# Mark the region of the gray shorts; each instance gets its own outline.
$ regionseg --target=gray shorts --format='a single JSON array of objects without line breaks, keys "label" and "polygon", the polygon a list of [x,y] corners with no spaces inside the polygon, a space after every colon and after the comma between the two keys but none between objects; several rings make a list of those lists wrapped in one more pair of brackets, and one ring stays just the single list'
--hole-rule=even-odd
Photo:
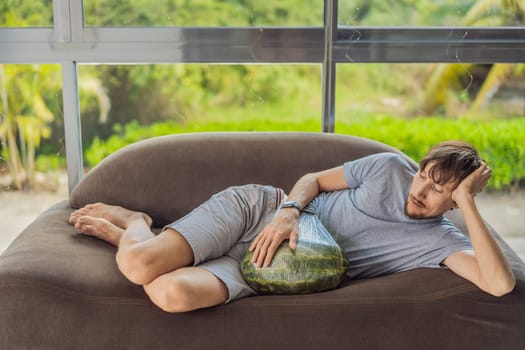
[{"label": "gray shorts", "polygon": [[194,252],[194,265],[212,272],[226,285],[229,295],[227,302],[240,298],[255,295],[255,291],[248,286],[242,277],[240,270],[240,264],[251,242],[264,228],[272,219],[284,196],[283,190],[271,186],[255,185],[231,187],[214,195],[207,201],[182,218],[168,225],[163,229],[172,228],[179,232],[188,242]]}]

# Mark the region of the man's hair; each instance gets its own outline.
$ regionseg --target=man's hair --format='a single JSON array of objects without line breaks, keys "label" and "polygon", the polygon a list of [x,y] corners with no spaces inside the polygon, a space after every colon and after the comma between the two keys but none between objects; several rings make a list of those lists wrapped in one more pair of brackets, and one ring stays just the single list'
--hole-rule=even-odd
[{"label": "man's hair", "polygon": [[426,155],[420,162],[420,169],[424,170],[431,161],[433,165],[428,172],[428,174],[434,182],[443,185],[452,181],[455,188],[464,179],[479,167],[483,162],[474,146],[462,141],[445,141],[431,148]]}]

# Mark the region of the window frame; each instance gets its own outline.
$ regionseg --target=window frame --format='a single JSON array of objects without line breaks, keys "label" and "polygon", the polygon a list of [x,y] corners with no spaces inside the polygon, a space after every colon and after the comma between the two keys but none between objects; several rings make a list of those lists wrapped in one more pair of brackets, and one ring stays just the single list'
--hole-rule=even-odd
[{"label": "window frame", "polygon": [[54,24],[52,28],[0,28],[0,63],[13,64],[42,63],[62,64],[64,117],[68,179],[70,193],[82,177],[83,169],[81,127],[77,72],[79,64],[202,63],[243,64],[317,63],[322,65],[322,99],[323,103],[321,125],[322,132],[334,133],[335,117],[335,86],[337,64],[371,63],[525,63],[525,27],[358,27],[338,25],[338,0],[324,0],[324,26],[314,27],[113,27],[85,27],[82,0],[53,0]]}]

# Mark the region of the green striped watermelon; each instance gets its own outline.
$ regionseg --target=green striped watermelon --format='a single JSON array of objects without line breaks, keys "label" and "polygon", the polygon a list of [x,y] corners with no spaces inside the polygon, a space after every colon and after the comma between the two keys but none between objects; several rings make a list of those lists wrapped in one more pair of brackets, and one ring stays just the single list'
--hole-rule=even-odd
[{"label": "green striped watermelon", "polygon": [[343,281],[348,264],[344,253],[316,216],[312,214],[302,212],[299,221],[299,237],[295,251],[290,249],[287,241],[283,242],[276,252],[270,266],[265,268],[256,268],[251,261],[253,253],[248,250],[241,264],[241,271],[244,279],[255,291],[261,294],[303,294],[335,289]]}]

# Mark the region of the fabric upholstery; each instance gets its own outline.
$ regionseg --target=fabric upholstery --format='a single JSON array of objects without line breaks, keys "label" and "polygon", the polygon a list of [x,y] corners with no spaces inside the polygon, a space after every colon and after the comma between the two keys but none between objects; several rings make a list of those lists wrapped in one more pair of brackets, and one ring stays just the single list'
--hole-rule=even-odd
[{"label": "fabric upholstery", "polygon": [[[149,301],[142,288],[127,281],[116,268],[114,247],[102,241],[76,233],[66,220],[73,209],[90,202],[103,201],[151,213],[157,228],[186,213],[213,193],[230,185],[249,183],[273,184],[289,190],[298,177],[307,172],[339,165],[344,161],[392,148],[367,140],[341,135],[298,133],[212,133],[170,136],[143,141],[115,153],[90,172],[73,192],[69,202],[61,202],[50,208],[25,229],[0,258],[0,349],[246,349],[525,349],[525,265],[497,233],[493,232],[508,258],[518,279],[515,291],[501,298],[490,296],[448,270],[420,269],[372,279],[350,281],[334,291],[296,296],[260,296],[243,299],[225,305],[183,314],[170,314],[160,310]],[[461,229],[465,225],[457,214],[450,217]]]},{"label": "fabric upholstery", "polygon": [[240,185],[253,183],[273,185],[288,191],[298,178],[308,172],[316,171],[340,165],[345,161],[375,152],[396,150],[373,141],[339,135],[331,135],[316,133],[240,133],[213,133],[191,134],[155,138],[143,141],[120,150],[111,155],[90,172],[73,192],[71,198],[71,206],[75,208],[97,201],[101,201],[125,206],[149,213],[153,218],[156,225],[162,226],[181,216],[208,198],[212,194],[232,185]]}]

